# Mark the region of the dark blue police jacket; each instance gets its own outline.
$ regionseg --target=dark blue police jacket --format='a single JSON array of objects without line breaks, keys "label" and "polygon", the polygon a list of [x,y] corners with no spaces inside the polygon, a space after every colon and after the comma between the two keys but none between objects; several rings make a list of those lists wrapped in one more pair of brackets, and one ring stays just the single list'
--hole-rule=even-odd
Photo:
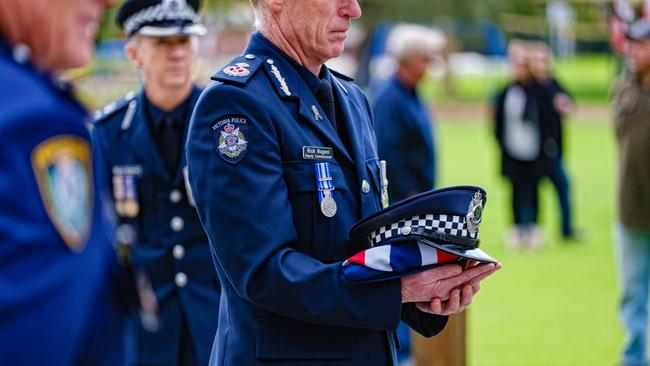
[{"label": "dark blue police jacket", "polygon": [[[444,327],[447,318],[418,313],[413,305],[402,306],[399,280],[370,284],[349,283],[342,275],[341,264],[343,260],[365,248],[365,243],[350,241],[348,233],[354,223],[380,209],[379,165],[368,103],[360,90],[345,77],[325,71],[332,80],[343,126],[348,132],[350,149],[345,147],[310,90],[289,59],[260,34],[255,32],[244,54],[212,77],[217,81],[204,91],[194,111],[187,140],[187,150],[190,179],[202,223],[209,237],[222,288],[219,323],[210,365],[390,365],[395,363],[395,344],[393,333],[402,318],[420,332],[431,337]],[[328,162],[338,210],[330,219],[320,211],[314,163]]]},{"label": "dark blue police jacket", "polygon": [[99,196],[103,180],[93,177],[90,137],[84,123],[88,116],[84,108],[65,91],[59,88],[50,77],[34,69],[28,61],[11,55],[20,53],[0,41],[0,74],[3,80],[0,86],[0,230],[0,365],[124,365],[122,338],[124,314],[114,290],[113,274],[117,268],[110,231]]},{"label": "dark blue police jacket", "polygon": [[[124,180],[131,180],[136,192],[127,192],[136,196],[139,209],[126,214],[118,212],[120,224],[135,229],[137,239],[133,246],[133,260],[136,267],[143,266],[148,272],[159,303],[161,326],[156,333],[133,323],[129,333],[131,341],[135,340],[137,351],[129,350],[129,361],[147,364],[175,364],[178,359],[182,322],[186,323],[200,363],[207,364],[217,324],[220,289],[210,252],[208,242],[187,189],[184,177],[185,160],[184,155],[176,172],[172,175],[166,167],[159,153],[146,120],[144,91],[138,94],[132,93],[122,100],[106,107],[97,113],[93,136],[100,167],[113,179],[112,191],[115,205],[121,193],[115,191]],[[195,87],[188,102],[190,108],[194,106],[202,90]]]},{"label": "dark blue police jacket", "polygon": [[391,202],[399,201],[412,195],[432,189],[435,184],[435,153],[432,132],[432,122],[426,106],[420,99],[416,92],[407,88],[396,78],[392,76],[381,88],[374,99],[373,106],[373,111],[375,118],[375,128],[378,145],[378,151],[380,159],[386,160],[388,165],[387,174]]}]

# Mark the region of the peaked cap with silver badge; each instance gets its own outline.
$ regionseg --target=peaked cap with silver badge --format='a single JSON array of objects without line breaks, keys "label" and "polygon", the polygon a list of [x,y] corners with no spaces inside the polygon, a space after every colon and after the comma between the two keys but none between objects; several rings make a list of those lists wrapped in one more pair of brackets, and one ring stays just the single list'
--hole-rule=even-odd
[{"label": "peaked cap with silver badge", "polygon": [[127,0],[118,11],[116,18],[116,22],[118,27],[122,28],[128,37],[138,34],[146,36],[159,37],[182,35],[205,35],[207,31],[204,25],[200,23],[198,12],[201,4],[201,0]]}]

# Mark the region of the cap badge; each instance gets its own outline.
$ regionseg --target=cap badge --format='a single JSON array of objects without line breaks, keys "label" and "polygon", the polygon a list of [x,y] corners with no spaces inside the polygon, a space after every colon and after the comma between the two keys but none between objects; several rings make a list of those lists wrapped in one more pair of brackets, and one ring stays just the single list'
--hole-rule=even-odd
[{"label": "cap badge", "polygon": [[482,193],[480,192],[476,192],[473,197],[472,201],[470,203],[466,217],[466,221],[467,227],[470,233],[475,234],[477,233],[482,220],[482,212],[483,208]]}]

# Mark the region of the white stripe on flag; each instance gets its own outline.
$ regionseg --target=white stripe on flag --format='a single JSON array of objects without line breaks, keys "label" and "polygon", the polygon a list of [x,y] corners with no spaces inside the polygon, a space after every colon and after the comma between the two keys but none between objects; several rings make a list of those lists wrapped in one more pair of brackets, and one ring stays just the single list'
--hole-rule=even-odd
[{"label": "white stripe on flag", "polygon": [[376,247],[366,250],[365,257],[365,265],[370,268],[381,271],[392,272],[393,270],[390,264],[390,252],[391,246],[389,245],[382,246]]},{"label": "white stripe on flag", "polygon": [[418,245],[422,261],[422,266],[430,265],[438,263],[437,252],[435,248],[431,246],[424,244],[418,242]]}]

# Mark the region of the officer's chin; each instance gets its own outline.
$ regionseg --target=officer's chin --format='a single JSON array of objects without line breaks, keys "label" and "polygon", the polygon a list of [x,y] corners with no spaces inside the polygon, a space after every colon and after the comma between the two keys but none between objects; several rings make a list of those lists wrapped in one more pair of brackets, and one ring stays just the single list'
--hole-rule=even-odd
[{"label": "officer's chin", "polygon": [[67,50],[63,48],[58,52],[51,59],[46,61],[43,66],[49,71],[60,73],[72,69],[81,68],[87,65],[91,60],[94,54],[94,46],[81,44],[76,47],[70,47],[71,49]]}]

